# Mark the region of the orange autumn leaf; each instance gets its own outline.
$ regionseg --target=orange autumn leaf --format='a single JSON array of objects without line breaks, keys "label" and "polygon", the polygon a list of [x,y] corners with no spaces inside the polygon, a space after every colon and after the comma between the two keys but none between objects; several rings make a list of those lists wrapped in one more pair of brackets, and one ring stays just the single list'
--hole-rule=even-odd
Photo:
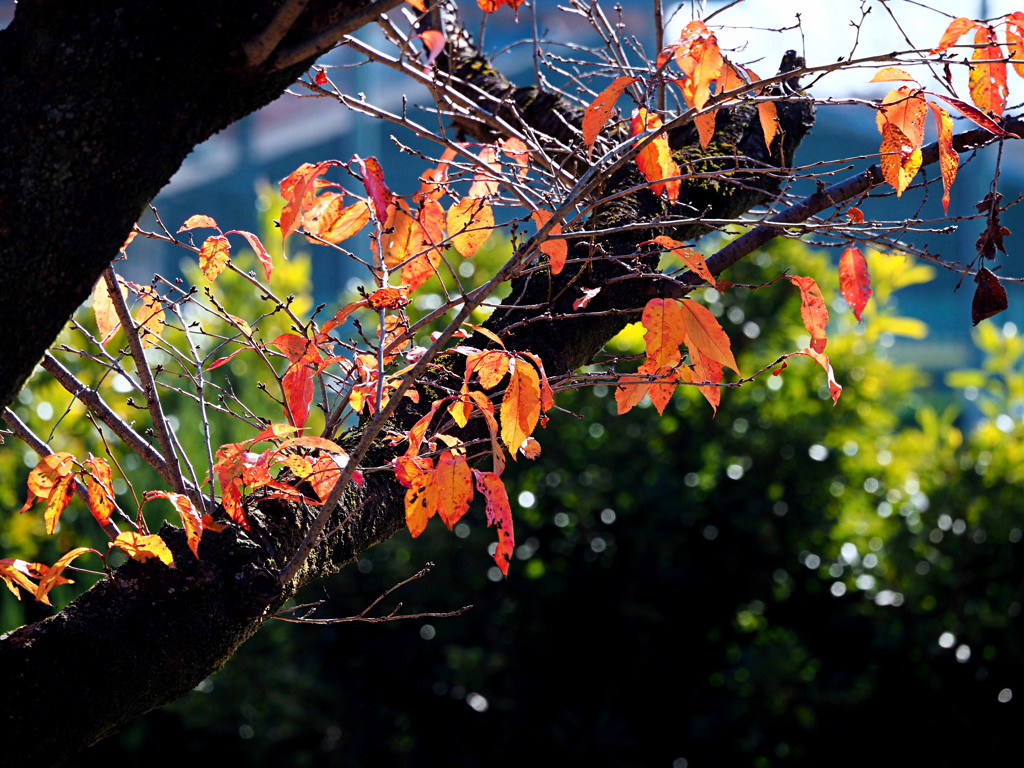
[{"label": "orange autumn leaf", "polygon": [[[680,181],[677,177],[670,181],[663,180],[681,175],[678,165],[673,161],[667,138],[663,132],[646,143],[637,154],[636,161],[640,170],[651,184],[651,192],[659,195],[664,191],[671,201],[679,199]],[[637,136],[647,131],[659,131],[663,125],[661,118],[655,114],[648,113],[645,108],[641,107],[634,111],[631,123],[631,136]]]},{"label": "orange autumn leaf", "polygon": [[882,106],[876,115],[876,123],[880,133],[884,134],[884,127],[887,121],[901,130],[913,149],[919,148],[923,145],[925,116],[927,110],[925,101],[919,89],[906,86],[901,86],[890,91],[883,100]]},{"label": "orange autumn leaf", "polygon": [[220,275],[230,262],[230,245],[226,236],[216,235],[206,239],[201,247],[199,254],[199,264],[206,279],[212,282]]},{"label": "orange autumn leaf", "polygon": [[1018,11],[1009,15],[1006,19],[1006,39],[1011,62],[1015,71],[1019,76],[1024,77],[1024,13]]},{"label": "orange autumn leaf", "polygon": [[494,217],[490,206],[481,197],[466,197],[449,207],[446,219],[447,229],[453,246],[459,254],[466,258],[472,258],[489,237],[494,227]]},{"label": "orange autumn leaf", "polygon": [[305,426],[314,394],[314,378],[323,360],[315,346],[305,338],[294,334],[282,334],[270,342],[289,359],[290,364],[282,380],[282,387],[286,404],[285,413],[291,424],[297,427]]},{"label": "orange autumn leaf", "polygon": [[693,300],[683,300],[679,302],[685,331],[685,342],[692,359],[694,351],[711,360],[738,373],[739,369],[733,355],[729,338],[710,310]]},{"label": "orange autumn leaf", "polygon": [[880,69],[868,82],[879,82],[904,81],[917,82],[916,79],[903,69],[892,66],[887,66]]},{"label": "orange autumn leaf", "polygon": [[330,168],[341,165],[338,161],[325,161],[315,164],[304,163],[280,182],[280,193],[285,201],[280,220],[280,226],[283,240],[299,228],[303,213],[314,205],[315,180]]},{"label": "orange autumn leaf", "polygon": [[859,248],[851,247],[844,250],[839,260],[839,276],[840,292],[851,308],[858,323],[862,318],[862,313],[872,293],[867,262]]},{"label": "orange autumn leaf", "polygon": [[713,287],[717,287],[716,279],[707,266],[706,261],[703,255],[682,243],[666,236],[660,236],[640,244],[655,243],[663,249],[671,252],[686,264],[689,269],[698,275]]},{"label": "orange autumn leaf", "polygon": [[920,148],[913,145],[900,128],[890,122],[886,122],[882,129],[883,139],[880,149],[881,159],[880,163],[884,179],[895,188],[897,196],[901,196],[917,173],[921,165],[922,157]]},{"label": "orange autumn leaf", "polygon": [[515,10],[526,0],[477,0],[479,7],[486,13],[492,13],[502,6],[506,6]]},{"label": "orange autumn leaf", "polygon": [[624,374],[618,378],[614,395],[617,406],[617,413],[621,415],[626,413],[642,401],[647,394],[649,386],[648,376],[640,373],[636,374]]},{"label": "orange autumn leaf", "polygon": [[588,158],[600,133],[606,125],[618,99],[627,87],[637,82],[638,78],[626,76],[620,76],[604,89],[586,109],[582,122],[582,134],[584,143],[588,146]]},{"label": "orange autumn leaf", "polygon": [[464,454],[454,455],[449,451],[445,451],[438,459],[427,483],[425,491],[428,516],[433,516],[433,509],[450,530],[469,509],[473,494],[472,473]]},{"label": "orange autumn leaf", "polygon": [[508,352],[501,350],[486,350],[472,353],[467,356],[465,375],[465,383],[467,387],[471,376],[475,373],[478,378],[480,385],[486,389],[491,389],[499,383],[510,370],[512,356]]},{"label": "orange autumn leaf", "polygon": [[701,110],[710,96],[710,85],[721,77],[724,64],[715,34],[709,30],[703,22],[696,20],[688,23],[684,28],[680,36],[679,42],[674,45],[673,56],[677,64],[687,77],[680,84],[687,107]]},{"label": "orange autumn leaf", "polygon": [[[109,341],[120,326],[120,321],[110,295],[106,279],[102,276],[95,285],[92,294],[91,302],[98,335],[101,345],[105,345]],[[128,288],[118,276],[117,281],[123,299],[127,300]]]},{"label": "orange autumn leaf", "polygon": [[793,276],[788,279],[801,290],[801,317],[805,327],[811,337],[810,348],[819,353],[823,353],[827,343],[826,327],[828,322],[828,311],[819,287],[813,277]]},{"label": "orange autumn leaf", "polygon": [[485,198],[497,194],[500,180],[502,176],[501,166],[497,159],[497,151],[494,145],[488,145],[481,148],[477,158],[484,167],[474,175],[474,180],[468,192],[469,197]]},{"label": "orange autumn leaf", "polygon": [[485,420],[488,427],[492,451],[494,473],[499,475],[503,472],[505,465],[504,453],[501,449],[498,440],[498,425],[495,417],[493,403],[481,392],[473,390],[467,393]]},{"label": "orange autumn leaf", "polygon": [[703,355],[697,350],[690,349],[690,354],[692,365],[680,369],[680,379],[689,383],[698,385],[698,389],[712,407],[713,413],[717,413],[717,409],[720,403],[722,388],[717,386],[723,379],[724,368],[720,363]]},{"label": "orange autumn leaf", "polygon": [[965,17],[960,17],[953,20],[947,27],[938,45],[929,52],[931,56],[942,52],[953,46],[965,33],[981,25],[977,22]]},{"label": "orange autumn leaf", "polygon": [[162,498],[171,502],[179,513],[186,533],[187,542],[189,547],[197,559],[199,558],[198,550],[202,534],[205,527],[202,517],[189,498],[183,494],[158,491],[150,491],[145,493],[145,500],[149,501],[156,498]]},{"label": "orange autumn leaf", "polygon": [[189,217],[176,232],[180,233],[188,231],[198,228],[210,228],[219,229],[217,222],[211,217],[206,215],[196,214]]},{"label": "orange autumn leaf", "polygon": [[328,199],[328,203],[311,224],[308,220],[306,224],[310,233],[331,244],[338,244],[358,233],[369,221],[371,217],[371,210],[369,205],[361,199],[349,206],[344,206],[344,197],[339,194],[332,194]]},{"label": "orange autumn leaf", "polygon": [[766,146],[770,149],[773,140],[778,133],[779,127],[779,119],[776,105],[772,102],[767,102],[763,101],[757,103],[759,115],[759,120],[765,140]]},{"label": "orange autumn leaf", "polygon": [[243,236],[251,247],[264,271],[265,276],[268,281],[272,278],[273,264],[272,258],[261,241],[258,236],[251,232],[240,230],[231,230],[224,234],[237,234]]},{"label": "orange autumn leaf", "polygon": [[529,436],[520,448],[520,452],[527,458],[532,460],[538,457],[541,453],[541,444],[534,438]]},{"label": "orange autumn leaf", "polygon": [[407,290],[403,288],[386,287],[377,290],[366,298],[366,302],[369,308],[376,310],[387,310],[400,308],[408,305],[410,301]]},{"label": "orange autumn leaf", "polygon": [[44,567],[40,575],[39,583],[35,591],[35,599],[49,606],[48,593],[56,586],[74,582],[70,579],[63,577],[62,573],[73,560],[82,555],[89,552],[96,553],[96,550],[85,547],[77,547],[68,552],[56,561],[52,566]]},{"label": "orange autumn leaf", "polygon": [[45,527],[48,535],[53,535],[61,515],[70,501],[77,469],[76,462],[72,454],[65,452],[58,452],[42,458],[30,472],[27,481],[29,493],[27,501],[21,510],[22,514],[32,507],[36,501],[47,501],[47,506],[44,516]]},{"label": "orange autumn leaf", "polygon": [[[548,256],[552,274],[559,274],[564,267],[567,258],[568,246],[566,240],[556,239],[550,239],[541,244],[540,250]],[[552,213],[543,209],[538,209],[532,213],[532,217],[539,229],[543,227],[551,217]],[[549,231],[549,235],[556,236],[562,233],[561,224],[555,224]]]},{"label": "orange autumn leaf", "polygon": [[498,543],[493,557],[500,571],[507,577],[509,567],[514,549],[514,536],[511,510],[506,489],[500,477],[495,473],[473,470],[477,489],[485,497],[488,525],[497,527]]},{"label": "orange autumn leaf", "polygon": [[433,513],[428,508],[428,501],[426,495],[426,486],[433,471],[433,460],[429,458],[407,456],[397,457],[394,461],[396,478],[407,490],[404,497],[404,504],[407,527],[412,537],[416,538],[425,530],[427,522]]},{"label": "orange autumn leaf", "polygon": [[175,567],[173,555],[169,548],[162,538],[154,534],[145,534],[132,531],[120,534],[109,546],[120,548],[133,559],[142,562],[155,558],[169,567]]},{"label": "orange autumn leaf", "polygon": [[[39,579],[47,567],[41,563],[35,563],[13,558],[1,558],[0,563],[0,578],[4,581],[6,586],[20,602],[21,596],[18,587],[35,596],[38,585],[31,580]],[[48,598],[41,601],[49,605]]]},{"label": "orange autumn leaf", "polygon": [[498,142],[502,152],[510,157],[519,167],[517,173],[519,178],[523,178],[528,174],[530,155],[529,150],[525,142],[515,137],[511,137]]},{"label": "orange autumn leaf", "polygon": [[378,160],[374,157],[361,158],[357,155],[351,159],[358,165],[361,172],[363,184],[371,199],[373,212],[381,226],[387,221],[388,206],[392,202],[393,196],[385,183],[383,170]]},{"label": "orange autumn leaf", "polygon": [[929,102],[928,106],[931,110],[936,124],[938,139],[940,169],[944,191],[942,201],[945,213],[947,213],[950,201],[950,190],[955,180],[959,164],[959,156],[953,146],[953,122],[947,111],[936,105]]},{"label": "orange autumn leaf", "polygon": [[91,457],[82,465],[87,473],[86,482],[89,509],[92,515],[101,526],[107,525],[115,509],[111,467],[103,457]]},{"label": "orange autumn leaf", "polygon": [[650,299],[642,312],[641,322],[645,330],[644,341],[648,362],[653,370],[677,364],[681,358],[680,347],[686,338],[685,318],[680,301],[675,299]]},{"label": "orange autumn leaf", "polygon": [[1000,45],[996,44],[994,33],[989,27],[979,25],[975,35],[975,44],[983,46],[975,49],[972,55],[972,61],[976,63],[970,65],[969,76],[969,88],[973,102],[981,110],[995,116],[1002,116],[1005,107],[1007,94],[1007,76],[1006,57]]},{"label": "orange autumn leaf", "polygon": [[509,382],[503,397],[500,411],[501,417],[501,437],[514,459],[517,451],[525,440],[533,433],[540,416],[540,389],[539,376],[534,366],[523,360],[513,358]]},{"label": "orange autumn leaf", "polygon": [[824,353],[811,348],[806,348],[791,355],[804,355],[809,357],[819,364],[826,371],[830,395],[833,400],[834,405],[837,403],[842,391],[842,386],[837,383],[828,355]]},{"label": "orange autumn leaf", "polygon": [[664,415],[664,410],[675,391],[679,375],[675,367],[667,366],[656,369],[649,359],[640,366],[638,373],[643,374],[653,375],[655,379],[647,384],[647,394],[660,415]]}]

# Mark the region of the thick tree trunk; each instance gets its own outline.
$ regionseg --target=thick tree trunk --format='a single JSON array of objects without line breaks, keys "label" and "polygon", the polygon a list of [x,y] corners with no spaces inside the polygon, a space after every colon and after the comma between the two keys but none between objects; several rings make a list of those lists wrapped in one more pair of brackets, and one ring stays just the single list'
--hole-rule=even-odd
[{"label": "thick tree trunk", "polygon": [[[245,45],[262,40],[283,0],[238,3],[227,0],[144,0],[137,2],[54,0],[21,0],[11,25],[0,32],[0,291],[0,407],[9,404],[75,309],[85,300],[98,277],[115,256],[146,205],[167,182],[194,146],[280,95],[315,58],[315,53],[283,69],[273,53],[255,64]],[[273,49],[278,53],[293,49],[324,30],[352,19],[352,29],[366,22],[362,12],[370,5],[379,13],[401,0],[373,4],[367,0],[312,1]]]}]

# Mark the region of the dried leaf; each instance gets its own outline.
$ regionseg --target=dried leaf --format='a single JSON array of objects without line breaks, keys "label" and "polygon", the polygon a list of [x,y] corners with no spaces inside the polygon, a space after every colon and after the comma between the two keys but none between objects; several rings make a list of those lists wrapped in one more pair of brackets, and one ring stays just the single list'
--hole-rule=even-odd
[{"label": "dried leaf", "polygon": [[810,348],[819,353],[823,353],[827,343],[826,327],[828,322],[828,311],[819,287],[813,277],[791,276],[789,280],[798,287],[801,293],[801,315],[804,325],[811,337]]},{"label": "dried leaf", "polygon": [[1002,312],[1008,308],[1008,301],[1006,292],[996,276],[986,268],[982,267],[977,273],[975,279],[977,285],[972,303],[972,323],[976,326],[983,320]]},{"label": "dried leaf", "polygon": [[496,526],[498,533],[498,543],[493,557],[500,571],[507,577],[509,567],[514,549],[514,536],[511,510],[506,490],[501,478],[495,473],[473,470],[477,488],[483,495],[486,501],[486,513],[489,525]]}]

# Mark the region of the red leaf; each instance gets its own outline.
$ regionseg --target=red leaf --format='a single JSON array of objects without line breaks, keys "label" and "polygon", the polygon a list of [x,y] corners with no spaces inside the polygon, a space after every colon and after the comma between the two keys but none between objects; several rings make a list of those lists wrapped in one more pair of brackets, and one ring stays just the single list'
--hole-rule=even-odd
[{"label": "red leaf", "polygon": [[212,217],[199,214],[195,214],[188,218],[176,232],[179,233],[198,228],[210,228],[219,229],[217,223]]},{"label": "red leaf", "polygon": [[872,293],[870,286],[870,277],[866,260],[859,249],[855,247],[849,247],[842,253],[839,263],[839,270],[840,292],[851,308],[857,321],[861,322],[863,309]]},{"label": "red leaf", "polygon": [[959,163],[959,157],[953,146],[953,124],[948,112],[937,105],[928,102],[937,127],[940,167],[944,190],[942,201],[945,213],[947,213],[950,200],[950,191],[955,179]]},{"label": "red leaf", "polygon": [[107,526],[115,508],[111,468],[104,458],[91,457],[82,465],[87,473],[86,482],[90,512],[101,526]]},{"label": "red leaf", "polygon": [[606,124],[614,108],[616,102],[626,88],[638,81],[638,77],[620,76],[604,89],[586,109],[582,123],[582,133],[584,142],[588,147],[588,157],[598,136]]},{"label": "red leaf", "polygon": [[[566,241],[561,239],[550,239],[541,244],[540,250],[548,256],[551,273],[556,275],[560,273],[564,267],[567,258],[568,246]],[[538,209],[531,214],[539,230],[543,227],[551,217],[552,213],[543,209]],[[556,236],[562,234],[562,228],[560,224],[555,224],[549,231],[549,235]]]},{"label": "red leaf", "polygon": [[1005,130],[989,117],[974,107],[960,100],[935,93],[928,93],[944,100],[964,116],[981,127],[996,135],[1012,138],[1019,138],[1017,135]]},{"label": "red leaf", "polygon": [[819,353],[823,353],[827,343],[826,327],[828,322],[828,312],[820,290],[814,278],[810,277],[793,276],[788,279],[801,290],[801,315],[803,322],[811,337],[811,349]]},{"label": "red leaf", "polygon": [[965,34],[972,29],[981,26],[979,23],[964,17],[960,17],[955,19],[949,24],[942,37],[938,45],[930,51],[930,56],[943,52],[953,45]]},{"label": "red leaf", "polygon": [[506,490],[501,478],[495,473],[473,470],[477,489],[485,496],[488,524],[496,527],[498,531],[498,543],[493,557],[501,573],[507,577],[509,567],[514,549],[514,536],[511,510]]},{"label": "red leaf", "polygon": [[250,232],[238,230],[233,230],[224,234],[238,234],[244,237],[256,255],[264,271],[267,280],[270,281],[273,268],[273,263],[270,255],[258,237],[254,234]]},{"label": "red leaf", "polygon": [[323,85],[328,83],[328,78],[324,69],[317,69],[314,81],[315,85]]},{"label": "red leaf", "polygon": [[972,322],[975,326],[983,320],[1002,312],[1008,308],[1008,301],[1006,292],[996,276],[986,268],[982,267],[977,273],[975,279],[977,286],[972,303]]},{"label": "red leaf", "polygon": [[582,296],[574,301],[572,305],[574,310],[577,310],[585,308],[593,298],[597,296],[601,291],[601,287],[595,287],[597,288],[586,289],[582,289]]},{"label": "red leaf", "polygon": [[[662,133],[647,143],[638,153],[636,159],[638,167],[651,184],[651,190],[655,195],[665,192],[670,200],[674,201],[678,199],[681,181],[677,178],[671,181],[663,181],[664,179],[681,175],[679,167],[672,159],[667,137]],[[641,107],[634,112],[631,123],[631,135],[636,136],[649,130],[658,132],[662,127],[662,120],[658,115],[648,113],[645,108]]]},{"label": "red leaf", "polygon": [[382,225],[387,221],[387,209],[392,200],[392,194],[384,182],[384,173],[377,159],[372,156],[364,159],[356,155],[351,159],[358,164],[362,178],[363,184],[370,196],[377,221]]},{"label": "red leaf", "polygon": [[437,30],[425,30],[425,31],[412,37],[421,39],[428,54],[425,64],[426,67],[431,67],[440,54],[443,52],[446,42],[444,34]]}]

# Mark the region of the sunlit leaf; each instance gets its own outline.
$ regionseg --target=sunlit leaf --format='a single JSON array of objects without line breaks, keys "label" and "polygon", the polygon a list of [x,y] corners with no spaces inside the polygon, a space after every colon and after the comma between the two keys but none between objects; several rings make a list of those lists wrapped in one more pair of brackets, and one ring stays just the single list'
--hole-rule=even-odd
[{"label": "sunlit leaf", "polygon": [[227,237],[220,235],[208,237],[204,242],[199,253],[199,264],[206,279],[212,282],[222,273],[230,261],[230,245]]},{"label": "sunlit leaf", "polygon": [[801,293],[801,315],[804,325],[811,337],[810,348],[819,353],[823,353],[827,343],[826,327],[829,317],[827,308],[819,287],[814,277],[790,276],[789,281],[798,287]]},{"label": "sunlit leaf", "polygon": [[582,133],[584,142],[588,147],[588,157],[597,138],[607,122],[615,106],[616,102],[626,88],[638,81],[638,78],[627,76],[620,76],[604,89],[586,109],[582,123]]},{"label": "sunlit leaf", "polygon": [[175,567],[172,553],[162,538],[154,534],[147,534],[131,531],[120,534],[109,546],[120,548],[133,559],[142,562],[152,559],[156,559],[171,568]]},{"label": "sunlit leaf", "polygon": [[486,501],[486,512],[488,524],[496,527],[498,534],[498,543],[493,557],[499,569],[506,578],[514,549],[514,536],[511,510],[506,489],[500,477],[494,473],[473,470],[477,488],[483,495]]},{"label": "sunlit leaf", "polygon": [[517,359],[513,359],[509,382],[502,400],[501,409],[501,437],[514,459],[521,444],[533,433],[540,416],[540,391],[539,376],[535,368],[530,363]]},{"label": "sunlit leaf", "polygon": [[[636,161],[641,171],[651,184],[651,191],[655,194],[665,193],[671,201],[678,200],[680,184],[679,178],[669,181],[663,179],[681,176],[680,169],[672,158],[667,138],[663,132],[648,142],[637,154]],[[634,112],[631,124],[631,135],[636,136],[649,130],[658,132],[663,126],[661,118],[655,114],[648,113],[645,108],[641,107]]]},{"label": "sunlit leaf", "polygon": [[840,291],[844,298],[850,306],[856,318],[860,323],[863,311],[872,293],[867,262],[859,248],[851,247],[844,250],[839,260],[839,277]]},{"label": "sunlit leaf", "polygon": [[462,257],[471,258],[489,237],[494,227],[494,217],[491,208],[482,197],[465,197],[449,208],[447,215],[447,228],[453,246]]}]

